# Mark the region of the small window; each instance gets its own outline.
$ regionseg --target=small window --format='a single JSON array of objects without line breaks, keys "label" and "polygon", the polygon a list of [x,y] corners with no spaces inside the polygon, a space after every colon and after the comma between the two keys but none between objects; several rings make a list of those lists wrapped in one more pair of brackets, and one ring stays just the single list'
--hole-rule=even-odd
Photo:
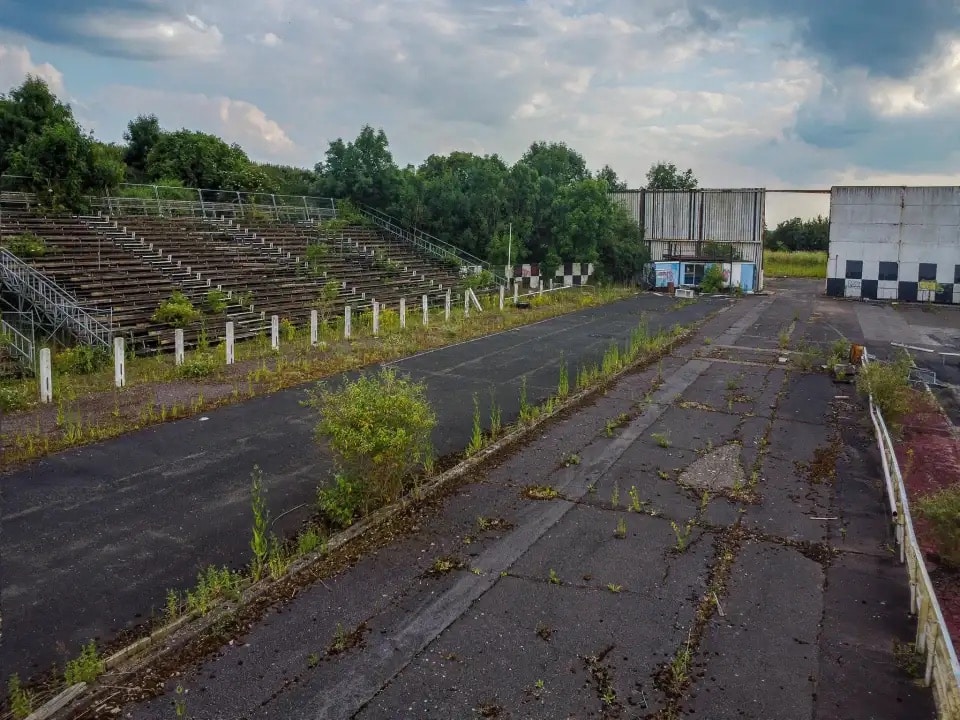
[{"label": "small window", "polygon": [[846,279],[862,279],[862,274],[863,262],[858,260],[848,260],[846,263],[846,273],[845,275]]},{"label": "small window", "polygon": [[925,281],[936,281],[936,271],[937,265],[934,263],[920,263],[919,268],[918,281],[922,282]]},{"label": "small window", "polygon": [[703,278],[705,270],[704,264],[688,263],[684,265],[684,272],[683,285],[688,286],[695,286],[699,285]]},{"label": "small window", "polygon": [[960,284],[960,264],[959,264],[955,266],[954,283],[956,284]]},{"label": "small window", "polygon": [[881,261],[879,264],[879,271],[878,280],[883,281],[898,281],[898,262],[887,262]]}]

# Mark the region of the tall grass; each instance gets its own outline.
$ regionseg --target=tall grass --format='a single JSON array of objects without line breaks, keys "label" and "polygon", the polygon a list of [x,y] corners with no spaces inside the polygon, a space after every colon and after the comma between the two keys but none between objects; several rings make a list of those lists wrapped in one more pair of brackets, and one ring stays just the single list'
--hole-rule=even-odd
[{"label": "tall grass", "polygon": [[764,272],[767,277],[791,277],[826,278],[826,273],[828,256],[826,252],[810,251],[798,251],[797,252],[764,250]]}]

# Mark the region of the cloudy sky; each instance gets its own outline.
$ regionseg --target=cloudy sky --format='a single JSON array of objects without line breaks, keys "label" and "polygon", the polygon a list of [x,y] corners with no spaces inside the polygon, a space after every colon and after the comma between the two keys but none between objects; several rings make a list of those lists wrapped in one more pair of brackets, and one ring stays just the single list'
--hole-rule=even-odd
[{"label": "cloudy sky", "polygon": [[[650,163],[663,159],[693,168],[705,187],[825,188],[833,184],[960,184],[960,0],[465,0],[0,0],[0,92],[20,82],[27,73],[40,74],[72,105],[79,120],[104,140],[119,141],[127,121],[139,113],[157,113],[164,127],[202,129],[243,145],[255,159],[312,167],[334,137],[354,138],[364,122],[386,130],[398,163],[418,163],[429,154],[460,150],[498,154],[513,162],[533,140],[563,140],[580,151],[595,170],[607,162],[633,186],[639,186]],[[815,199],[770,197],[769,216],[822,209]]]}]

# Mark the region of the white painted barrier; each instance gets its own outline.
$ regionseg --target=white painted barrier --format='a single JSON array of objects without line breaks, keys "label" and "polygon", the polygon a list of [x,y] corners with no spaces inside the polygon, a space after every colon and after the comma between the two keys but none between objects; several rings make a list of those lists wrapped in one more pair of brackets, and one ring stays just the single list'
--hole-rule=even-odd
[{"label": "white painted barrier", "polygon": [[53,395],[52,384],[52,371],[51,350],[48,348],[41,348],[39,355],[39,367],[40,403],[48,403],[52,402]]},{"label": "white painted barrier", "polygon": [[115,387],[122,388],[125,386],[125,350],[123,337],[114,337],[114,358],[115,380]]},{"label": "white painted barrier", "polygon": [[234,322],[229,320],[226,324],[225,333],[225,365],[233,365],[235,361],[235,343]]},{"label": "white painted barrier", "polygon": [[274,314],[271,318],[271,346],[274,351],[279,350],[279,316]]},{"label": "white painted barrier", "polygon": [[374,337],[379,336],[380,322],[380,304],[374,300],[372,306],[372,332]]},{"label": "white painted barrier", "polygon": [[311,310],[310,317],[310,338],[311,346],[318,346],[318,332],[319,328],[318,321],[318,310]]},{"label": "white painted barrier", "polygon": [[184,333],[183,329],[175,329],[175,366],[183,366],[185,356],[184,345]]},{"label": "white painted barrier", "polygon": [[422,299],[422,304],[423,326],[427,327],[429,323],[429,319],[428,296],[423,294]]},{"label": "white painted barrier", "polygon": [[346,305],[344,311],[344,338],[348,340],[351,336],[351,306]]},{"label": "white painted barrier", "polygon": [[[895,446],[881,412],[875,405],[871,396],[869,400],[869,409],[881,455],[883,473],[901,562],[906,564],[910,589],[910,612],[917,617],[916,651],[925,655],[924,684],[932,687],[939,717],[948,720],[960,720],[960,664],[926,567],[922,550],[917,540],[903,477],[896,457]],[[869,364],[868,356],[864,351],[863,364]]]},{"label": "white painted barrier", "polygon": [[400,315],[399,320],[400,328],[405,330],[406,326],[406,299],[401,297],[400,302]]},{"label": "white painted barrier", "polygon": [[449,321],[451,316],[451,300],[452,302],[451,293],[451,289],[448,288],[445,297],[445,321]]}]

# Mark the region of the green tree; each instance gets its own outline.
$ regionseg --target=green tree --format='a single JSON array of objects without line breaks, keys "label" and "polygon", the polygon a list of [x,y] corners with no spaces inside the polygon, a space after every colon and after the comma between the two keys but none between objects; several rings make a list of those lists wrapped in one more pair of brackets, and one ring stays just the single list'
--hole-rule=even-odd
[{"label": "green tree", "polygon": [[768,249],[798,251],[827,251],[829,247],[829,230],[830,224],[829,219],[818,215],[815,219],[803,220],[798,217],[780,222],[775,229],[766,231],[764,238],[764,244]]},{"label": "green tree", "polygon": [[524,154],[520,161],[536,170],[539,176],[545,178],[550,178],[557,186],[586,179],[590,177],[584,158],[577,152],[562,142],[534,142]]},{"label": "green tree", "polygon": [[52,93],[44,80],[38,77],[29,76],[20,86],[11,90],[8,95],[0,95],[0,173],[5,173],[9,171],[13,153],[17,151],[32,138],[40,134],[46,127],[63,124],[75,124],[71,110]]},{"label": "green tree", "polygon": [[596,263],[599,259],[598,246],[612,243],[616,219],[614,208],[608,194],[608,187],[605,181],[585,179],[560,187],[553,201],[552,214],[554,246],[550,249],[564,261]]},{"label": "green tree", "polygon": [[355,141],[346,143],[340,138],[330,143],[323,162],[317,164],[315,170],[319,178],[317,186],[320,194],[350,200],[385,210],[395,203],[399,188],[399,172],[393,160],[386,134],[382,129],[376,130],[365,124]]},{"label": "green tree", "polygon": [[649,254],[647,246],[643,241],[642,232],[638,224],[622,206],[615,204],[612,210],[613,222],[613,233],[607,240],[598,244],[599,264],[595,271],[599,277],[620,282],[630,282],[640,274],[645,264],[649,262]]},{"label": "green tree", "polygon": [[135,174],[141,175],[146,172],[149,153],[161,138],[162,132],[157,115],[140,115],[129,123],[123,137],[127,144],[124,154],[123,160]]},{"label": "green tree", "polygon": [[265,177],[264,191],[280,195],[287,195],[302,196],[311,195],[317,182],[317,175],[311,170],[295,167],[272,164],[259,164],[258,167]]},{"label": "green tree", "polygon": [[647,173],[647,189],[666,190],[695,190],[698,186],[698,182],[691,168],[680,172],[675,164],[661,161],[651,166]]},{"label": "green tree", "polygon": [[264,188],[266,177],[262,169],[252,163],[239,145],[229,145],[221,139],[211,134],[186,130],[162,134],[147,156],[146,168],[148,177],[152,180],[163,178],[177,178],[187,187],[223,190],[259,191]]},{"label": "green tree", "polygon": [[597,174],[597,179],[604,180],[607,184],[609,191],[614,192],[628,190],[627,183],[621,180],[615,171],[609,166],[609,165],[605,165]]}]

